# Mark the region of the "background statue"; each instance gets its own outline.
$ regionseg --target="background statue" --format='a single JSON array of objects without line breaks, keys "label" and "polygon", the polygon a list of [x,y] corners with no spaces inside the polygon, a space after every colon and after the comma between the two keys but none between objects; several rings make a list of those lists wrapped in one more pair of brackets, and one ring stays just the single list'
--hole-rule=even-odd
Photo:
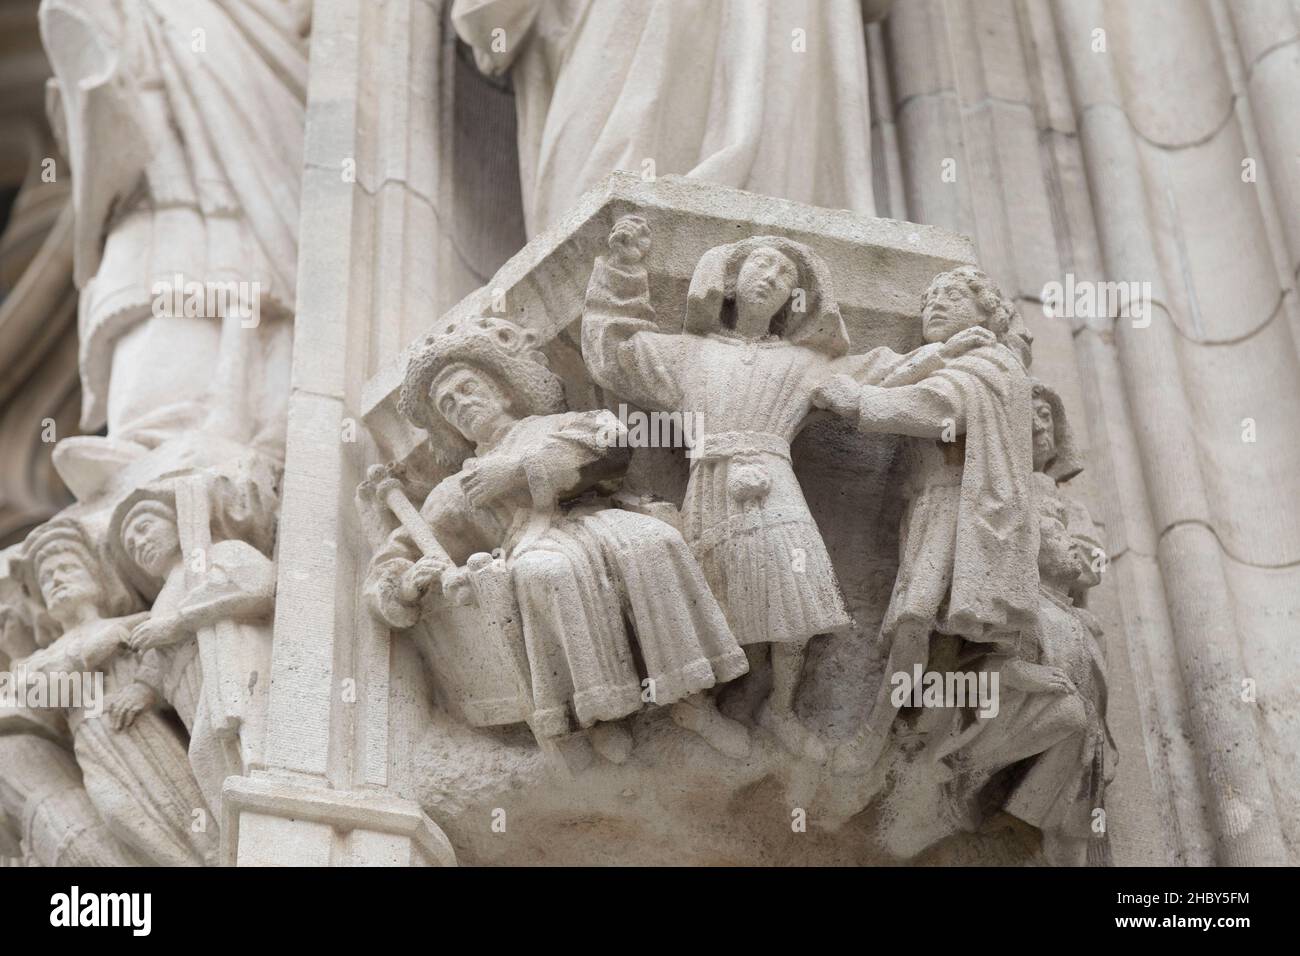
[{"label": "background statue", "polygon": [[[534,335],[502,319],[477,318],[429,337],[409,365],[399,405],[404,415],[429,433],[433,450],[447,467],[460,469],[431,490],[419,513],[449,557],[423,555],[409,529],[398,528],[373,558],[366,584],[372,607],[393,628],[412,627],[419,617],[421,596],[438,581],[449,591],[460,574],[454,567],[476,553],[499,550],[511,571],[531,678],[532,730],[543,741],[569,733],[573,725],[593,728],[592,740],[599,752],[618,763],[627,757],[632,742],[627,728],[615,722],[641,709],[648,698],[659,705],[675,704],[674,718],[725,752],[740,756],[749,750],[745,729],[722,717],[700,692],[745,673],[748,664],[677,529],[657,519],[612,507],[598,492],[601,481],[621,476],[629,454],[617,444],[621,424],[609,412],[566,412],[561,383],[543,364]],[[631,622],[636,652],[624,625]]]},{"label": "background statue", "polygon": [[889,2],[792,0],[454,0],[451,20],[486,74],[510,73],[517,105],[520,166],[527,233],[536,236],[612,169],[654,174],[677,173],[815,205],[874,214],[865,20],[883,15]]},{"label": "background statue", "polygon": [[[154,444],[160,436],[188,427],[203,416],[202,400],[209,388],[251,364],[259,419],[247,424],[259,444],[280,444],[286,398],[291,310],[296,292],[298,193],[301,172],[306,66],[302,5],[276,0],[45,0],[39,9],[42,36],[53,71],[49,113],[73,172],[75,280],[81,292],[79,329],[84,430],[91,431],[106,423],[114,439]],[[255,296],[264,321],[254,327],[240,316],[221,347],[223,363],[215,364],[222,316],[178,311],[170,294],[159,294],[159,282],[170,289],[179,275],[184,283],[240,283]]]}]

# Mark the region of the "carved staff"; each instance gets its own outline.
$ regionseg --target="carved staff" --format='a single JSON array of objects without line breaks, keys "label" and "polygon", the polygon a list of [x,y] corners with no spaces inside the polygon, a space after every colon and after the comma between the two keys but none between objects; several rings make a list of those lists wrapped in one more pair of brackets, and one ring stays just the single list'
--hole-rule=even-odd
[{"label": "carved staff", "polygon": [[396,517],[424,556],[442,560],[449,566],[455,565],[419,512],[407,497],[402,483],[403,469],[399,464],[391,463],[371,466],[361,489],[383,502]]},{"label": "carved staff", "polygon": [[[232,656],[238,644],[237,624],[231,620],[221,620],[214,625],[198,628],[197,637],[203,681],[203,693],[207,699],[214,728],[219,734],[232,735],[239,731],[243,716],[245,675],[234,665]],[[197,587],[210,567],[211,547],[211,517],[206,477],[202,475],[189,475],[174,482],[178,533],[186,564],[186,589],[190,593]]]}]

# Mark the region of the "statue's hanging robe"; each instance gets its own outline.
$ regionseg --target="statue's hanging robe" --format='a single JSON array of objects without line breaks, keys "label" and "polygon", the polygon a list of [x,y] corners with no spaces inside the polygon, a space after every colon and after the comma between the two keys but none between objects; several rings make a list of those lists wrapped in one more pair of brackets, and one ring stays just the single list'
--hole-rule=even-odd
[{"label": "statue's hanging robe", "polygon": [[815,205],[874,215],[864,9],[858,0],[456,0],[451,17],[459,36],[473,48],[480,69],[493,74],[510,70],[517,105],[520,167],[528,236],[538,235],[612,170],[684,175]]}]

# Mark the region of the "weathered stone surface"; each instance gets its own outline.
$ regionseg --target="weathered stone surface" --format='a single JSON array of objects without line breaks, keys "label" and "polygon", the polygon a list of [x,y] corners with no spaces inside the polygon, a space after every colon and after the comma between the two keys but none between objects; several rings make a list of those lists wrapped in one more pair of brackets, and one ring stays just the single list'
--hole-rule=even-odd
[{"label": "weathered stone surface", "polygon": [[[0,616],[0,856],[41,865],[415,865],[569,863],[1286,863],[1299,848],[1292,578],[1300,548],[1296,491],[1299,212],[1297,11],[1291,0],[725,2],[547,0],[14,0],[0,15]],[[913,669],[997,684],[997,710],[890,693]]]}]

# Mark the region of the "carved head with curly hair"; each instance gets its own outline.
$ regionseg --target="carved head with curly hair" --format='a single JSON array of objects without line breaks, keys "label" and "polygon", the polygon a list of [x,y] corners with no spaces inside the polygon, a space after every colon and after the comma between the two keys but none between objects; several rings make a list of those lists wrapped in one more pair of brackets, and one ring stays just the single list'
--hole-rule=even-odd
[{"label": "carved head with curly hair", "polygon": [[562,382],[549,369],[536,332],[496,316],[469,316],[446,324],[427,336],[409,363],[398,405],[401,414],[429,434],[431,449],[437,462],[443,467],[456,470],[477,445],[487,441],[504,426],[524,417],[559,413],[565,410]]},{"label": "carved head with curly hair", "polygon": [[1032,337],[1011,300],[1001,292],[986,273],[974,266],[962,266],[937,275],[922,295],[923,339],[929,343],[945,342],[959,332],[978,325],[994,333],[1000,342],[1013,349],[1027,368],[1029,364]]}]

